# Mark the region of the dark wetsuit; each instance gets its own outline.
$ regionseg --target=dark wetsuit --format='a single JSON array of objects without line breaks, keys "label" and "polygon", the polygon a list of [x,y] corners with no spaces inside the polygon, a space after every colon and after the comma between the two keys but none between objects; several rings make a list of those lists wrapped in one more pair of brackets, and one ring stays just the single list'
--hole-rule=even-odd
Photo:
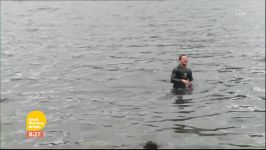
[{"label": "dark wetsuit", "polygon": [[189,82],[193,81],[192,72],[191,70],[187,68],[180,64],[178,66],[173,69],[171,79],[171,83],[173,83],[173,88],[175,89],[182,88],[186,88],[186,85],[180,80],[183,79],[191,81]]}]

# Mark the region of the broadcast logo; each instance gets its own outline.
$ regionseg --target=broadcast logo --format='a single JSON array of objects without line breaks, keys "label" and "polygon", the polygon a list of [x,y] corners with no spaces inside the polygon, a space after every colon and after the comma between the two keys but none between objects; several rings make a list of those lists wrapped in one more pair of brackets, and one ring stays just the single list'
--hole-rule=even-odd
[{"label": "broadcast logo", "polygon": [[27,115],[26,120],[26,136],[27,138],[38,137],[44,137],[44,133],[43,130],[46,124],[46,117],[44,113],[40,111],[36,110],[36,111],[29,112]]}]

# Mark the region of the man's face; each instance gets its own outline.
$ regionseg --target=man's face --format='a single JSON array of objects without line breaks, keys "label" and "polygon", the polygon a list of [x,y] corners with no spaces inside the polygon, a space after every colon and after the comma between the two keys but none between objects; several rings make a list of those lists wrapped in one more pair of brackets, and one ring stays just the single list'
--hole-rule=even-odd
[{"label": "man's face", "polygon": [[187,65],[188,61],[188,57],[186,56],[182,56],[180,61],[180,65],[181,64],[185,66]]}]

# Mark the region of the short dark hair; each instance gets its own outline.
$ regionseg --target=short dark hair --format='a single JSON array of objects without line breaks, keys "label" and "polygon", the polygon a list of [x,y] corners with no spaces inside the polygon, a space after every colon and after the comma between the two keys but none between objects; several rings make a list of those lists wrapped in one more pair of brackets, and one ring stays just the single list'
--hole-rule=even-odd
[{"label": "short dark hair", "polygon": [[179,56],[179,59],[180,61],[183,56],[188,56],[186,54],[182,54]]}]

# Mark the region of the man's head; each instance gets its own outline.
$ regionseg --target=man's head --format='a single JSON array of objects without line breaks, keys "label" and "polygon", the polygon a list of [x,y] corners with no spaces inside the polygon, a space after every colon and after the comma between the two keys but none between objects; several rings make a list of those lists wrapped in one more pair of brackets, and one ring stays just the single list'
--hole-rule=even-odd
[{"label": "man's head", "polygon": [[186,66],[188,62],[188,58],[187,55],[183,54],[182,53],[179,57],[179,61],[181,65],[182,64],[184,66]]}]

